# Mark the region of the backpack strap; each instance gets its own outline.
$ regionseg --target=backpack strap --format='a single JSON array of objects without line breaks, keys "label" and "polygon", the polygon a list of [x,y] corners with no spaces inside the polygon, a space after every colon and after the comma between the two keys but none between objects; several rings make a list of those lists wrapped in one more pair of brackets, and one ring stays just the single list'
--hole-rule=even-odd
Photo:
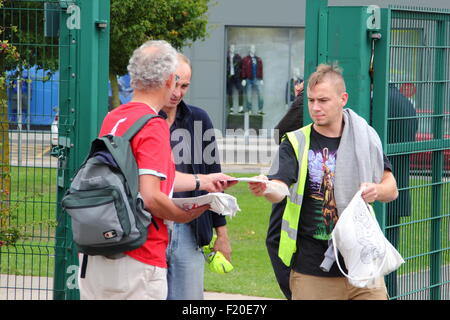
[{"label": "backpack strap", "polygon": [[85,278],[86,274],[88,259],[88,255],[83,253],[82,263],[81,268],[80,274],[80,278],[83,279]]},{"label": "backpack strap", "polygon": [[158,117],[163,118],[159,115],[151,114],[147,114],[135,121],[135,122],[122,136],[124,139],[128,140],[128,141],[132,139],[135,134],[139,132],[142,128],[150,119]]}]

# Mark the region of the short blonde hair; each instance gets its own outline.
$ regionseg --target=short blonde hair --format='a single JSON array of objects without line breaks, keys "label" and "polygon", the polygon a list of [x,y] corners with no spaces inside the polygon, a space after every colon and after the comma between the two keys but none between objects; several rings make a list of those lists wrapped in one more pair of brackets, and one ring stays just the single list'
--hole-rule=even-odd
[{"label": "short blonde hair", "polygon": [[336,62],[331,64],[322,64],[318,65],[315,72],[311,74],[308,80],[308,88],[313,88],[320,83],[322,83],[325,81],[332,81],[336,84],[336,88],[339,94],[340,93],[346,92],[346,88],[345,81],[342,74],[342,67],[341,69]]}]

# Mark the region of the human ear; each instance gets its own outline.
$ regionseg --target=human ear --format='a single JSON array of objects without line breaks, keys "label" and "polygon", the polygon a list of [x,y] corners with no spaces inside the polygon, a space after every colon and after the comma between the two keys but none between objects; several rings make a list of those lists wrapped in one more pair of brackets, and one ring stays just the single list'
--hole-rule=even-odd
[{"label": "human ear", "polygon": [[348,100],[348,94],[347,92],[343,92],[341,95],[341,100],[342,106],[345,106],[347,104]]},{"label": "human ear", "polygon": [[175,80],[175,75],[173,72],[166,81],[165,84],[168,89],[172,89],[174,88],[176,83]]}]

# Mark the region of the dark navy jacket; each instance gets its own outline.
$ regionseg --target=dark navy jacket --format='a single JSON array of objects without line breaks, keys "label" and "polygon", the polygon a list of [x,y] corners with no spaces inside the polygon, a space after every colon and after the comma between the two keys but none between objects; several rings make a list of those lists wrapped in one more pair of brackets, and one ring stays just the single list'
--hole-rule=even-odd
[{"label": "dark navy jacket", "polygon": [[[171,145],[177,171],[187,173],[205,174],[221,172],[220,159],[213,129],[212,122],[207,113],[202,109],[194,106],[188,105],[181,101],[177,108],[177,113],[176,118],[170,129],[171,135]],[[207,211],[190,223],[196,234],[197,243],[200,247],[209,244],[212,238],[213,232],[213,228],[226,225],[226,221],[225,217],[211,211]],[[204,191],[190,191],[188,192],[174,192],[173,197],[176,198],[195,197],[208,193]]]}]

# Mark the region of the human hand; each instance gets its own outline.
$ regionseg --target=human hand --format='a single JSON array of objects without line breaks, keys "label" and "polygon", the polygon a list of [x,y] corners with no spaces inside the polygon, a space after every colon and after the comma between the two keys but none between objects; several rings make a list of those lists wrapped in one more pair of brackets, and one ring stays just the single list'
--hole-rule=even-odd
[{"label": "human hand", "polygon": [[378,193],[377,184],[373,183],[362,183],[360,187],[360,190],[362,190],[362,194],[361,195],[363,199],[366,203],[371,203],[377,200],[378,198]]},{"label": "human hand", "polygon": [[231,251],[232,253],[231,247],[229,242],[228,237],[225,237],[218,234],[217,238],[214,245],[213,250],[214,251],[216,252],[219,251],[224,255],[227,260],[231,262]]},{"label": "human hand", "polygon": [[206,205],[199,206],[195,206],[189,209],[184,209],[184,215],[181,215],[179,220],[178,218],[176,222],[181,223],[187,223],[197,218],[201,215],[206,211],[210,209],[210,205],[208,204],[204,204]]},{"label": "human hand", "polygon": [[[200,185],[202,190],[204,190],[210,192],[222,192],[226,189],[236,184],[238,181],[234,180],[234,178],[225,174],[221,173],[214,173],[212,174],[202,175],[198,175],[200,179],[201,183]],[[233,181],[228,181],[228,180],[232,180]]]},{"label": "human hand", "polygon": [[264,181],[268,181],[268,179],[267,177],[263,175],[259,175],[259,176],[252,177],[254,178],[262,181],[263,182],[249,182],[249,184],[248,186],[250,191],[256,196],[263,196],[265,191],[266,191],[267,187],[266,183]]}]

